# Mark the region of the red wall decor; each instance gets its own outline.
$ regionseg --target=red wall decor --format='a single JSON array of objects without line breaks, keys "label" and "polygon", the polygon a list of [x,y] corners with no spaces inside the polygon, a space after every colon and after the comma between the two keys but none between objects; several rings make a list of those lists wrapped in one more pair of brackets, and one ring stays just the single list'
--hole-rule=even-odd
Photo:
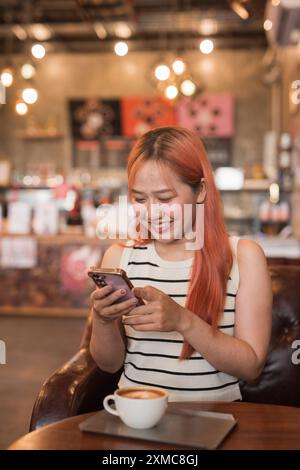
[{"label": "red wall decor", "polygon": [[151,129],[156,127],[176,125],[176,119],[175,110],[172,104],[166,99],[160,97],[154,98],[141,98],[137,97],[135,98],[123,98],[121,101],[122,133],[124,136],[133,137],[137,137]]}]

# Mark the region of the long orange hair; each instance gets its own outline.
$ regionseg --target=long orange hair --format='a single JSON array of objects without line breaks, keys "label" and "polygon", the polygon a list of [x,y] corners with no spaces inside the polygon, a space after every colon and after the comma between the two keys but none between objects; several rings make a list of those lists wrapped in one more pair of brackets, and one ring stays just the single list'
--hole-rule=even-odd
[{"label": "long orange hair", "polygon": [[[204,219],[204,244],[202,248],[194,251],[193,263],[190,282],[186,300],[185,307],[212,325],[216,331],[219,317],[224,308],[228,276],[232,267],[233,257],[228,236],[224,222],[223,208],[219,194],[215,185],[213,172],[204,147],[198,136],[190,130],[179,127],[160,127],[146,133],[137,140],[129,155],[127,167],[128,177],[128,191],[129,199],[132,199],[132,188],[136,173],[144,162],[151,160],[172,170],[184,183],[189,184],[194,191],[199,190],[201,178],[205,178],[206,192]],[[180,359],[186,359],[195,351],[189,343],[184,342]],[[149,239],[135,241],[139,244],[150,243]]]}]

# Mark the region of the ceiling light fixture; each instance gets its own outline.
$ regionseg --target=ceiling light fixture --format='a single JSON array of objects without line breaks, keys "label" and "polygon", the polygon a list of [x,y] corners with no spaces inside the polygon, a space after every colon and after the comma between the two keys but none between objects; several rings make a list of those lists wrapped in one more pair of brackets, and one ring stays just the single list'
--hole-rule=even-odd
[{"label": "ceiling light fixture", "polygon": [[21,26],[17,24],[16,24],[11,27],[12,31],[15,35],[20,41],[24,41],[28,38],[26,30]]},{"label": "ceiling light fixture", "polygon": [[128,51],[128,46],[126,42],[122,41],[115,43],[115,45],[114,50],[116,54],[117,55],[122,57],[123,56],[127,55]]},{"label": "ceiling light fixture", "polygon": [[107,36],[107,32],[105,28],[102,23],[98,22],[96,22],[93,24],[95,32],[98,38],[102,40],[106,38]]},{"label": "ceiling light fixture", "polygon": [[15,107],[15,111],[20,115],[24,115],[27,114],[28,110],[28,107],[26,103],[24,103],[20,98],[16,103]]},{"label": "ceiling light fixture", "polygon": [[214,44],[212,40],[210,39],[205,39],[200,42],[199,47],[200,51],[204,54],[209,54],[213,51],[214,47]]},{"label": "ceiling light fixture", "polygon": [[0,80],[3,86],[6,88],[10,87],[13,83],[14,79],[13,72],[11,68],[7,67],[2,72],[0,78]]},{"label": "ceiling light fixture", "polygon": [[38,93],[36,89],[32,87],[27,87],[29,88],[25,88],[22,93],[22,98],[26,104],[35,104],[38,99]]},{"label": "ceiling light fixture", "polygon": [[165,90],[165,95],[168,99],[172,100],[176,98],[178,94],[178,88],[174,85],[168,85]]},{"label": "ceiling light fixture", "polygon": [[271,20],[270,19],[266,19],[264,22],[264,27],[265,31],[269,31],[271,30],[273,25]]},{"label": "ceiling light fixture", "polygon": [[172,68],[174,72],[176,75],[180,75],[185,71],[186,67],[186,65],[182,59],[178,58],[172,64]]},{"label": "ceiling light fixture", "polygon": [[216,20],[214,19],[206,18],[208,19],[203,19],[200,23],[198,29],[199,33],[203,35],[209,35],[216,34],[218,30],[218,24]]},{"label": "ceiling light fixture", "polygon": [[30,63],[25,63],[21,68],[21,74],[24,79],[27,80],[31,79],[35,75],[36,71],[35,67]]},{"label": "ceiling light fixture", "polygon": [[230,5],[232,9],[241,19],[246,20],[249,18],[249,13],[242,1],[232,1],[231,0]]},{"label": "ceiling light fixture", "polygon": [[32,55],[37,59],[41,59],[45,56],[46,52],[45,47],[41,44],[34,44],[31,49]]},{"label": "ceiling light fixture", "polygon": [[119,22],[117,23],[116,24],[114,30],[117,37],[124,39],[131,37],[132,33],[130,26],[125,22]]},{"label": "ceiling light fixture", "polygon": [[163,81],[168,80],[168,79],[170,76],[170,69],[167,65],[163,64],[161,64],[156,67],[154,72],[155,74],[155,76],[158,80]]},{"label": "ceiling light fixture", "polygon": [[186,79],[181,83],[180,88],[180,90],[183,95],[187,96],[191,96],[196,92],[196,88],[197,88],[194,82],[190,79]]},{"label": "ceiling light fixture", "polygon": [[44,41],[49,40],[52,36],[52,32],[50,28],[48,26],[41,24],[36,23],[36,24],[31,24],[29,30],[32,36],[38,41]]}]

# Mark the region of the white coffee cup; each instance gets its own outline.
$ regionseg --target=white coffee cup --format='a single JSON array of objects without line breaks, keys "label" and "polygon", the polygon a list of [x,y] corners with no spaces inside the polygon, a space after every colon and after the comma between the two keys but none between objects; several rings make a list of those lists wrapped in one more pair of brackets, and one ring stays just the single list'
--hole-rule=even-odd
[{"label": "white coffee cup", "polygon": [[[118,389],[112,394],[105,397],[103,403],[105,410],[114,415],[119,417],[127,426],[138,429],[146,429],[155,426],[163,416],[167,408],[169,394],[166,390],[156,387],[133,387],[125,387]],[[109,402],[114,400],[115,408],[111,408]]]}]

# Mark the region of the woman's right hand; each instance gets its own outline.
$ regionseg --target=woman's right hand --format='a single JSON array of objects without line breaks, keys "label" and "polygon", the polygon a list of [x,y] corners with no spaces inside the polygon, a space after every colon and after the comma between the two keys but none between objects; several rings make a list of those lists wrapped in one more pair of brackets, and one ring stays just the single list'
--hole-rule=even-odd
[{"label": "woman's right hand", "polygon": [[131,299],[115,304],[113,303],[119,299],[123,296],[126,295],[126,291],[121,289],[114,291],[111,285],[109,285],[104,287],[98,288],[91,294],[92,308],[98,319],[100,319],[103,323],[107,323],[112,322],[120,317],[129,313],[137,304],[137,299]]}]

